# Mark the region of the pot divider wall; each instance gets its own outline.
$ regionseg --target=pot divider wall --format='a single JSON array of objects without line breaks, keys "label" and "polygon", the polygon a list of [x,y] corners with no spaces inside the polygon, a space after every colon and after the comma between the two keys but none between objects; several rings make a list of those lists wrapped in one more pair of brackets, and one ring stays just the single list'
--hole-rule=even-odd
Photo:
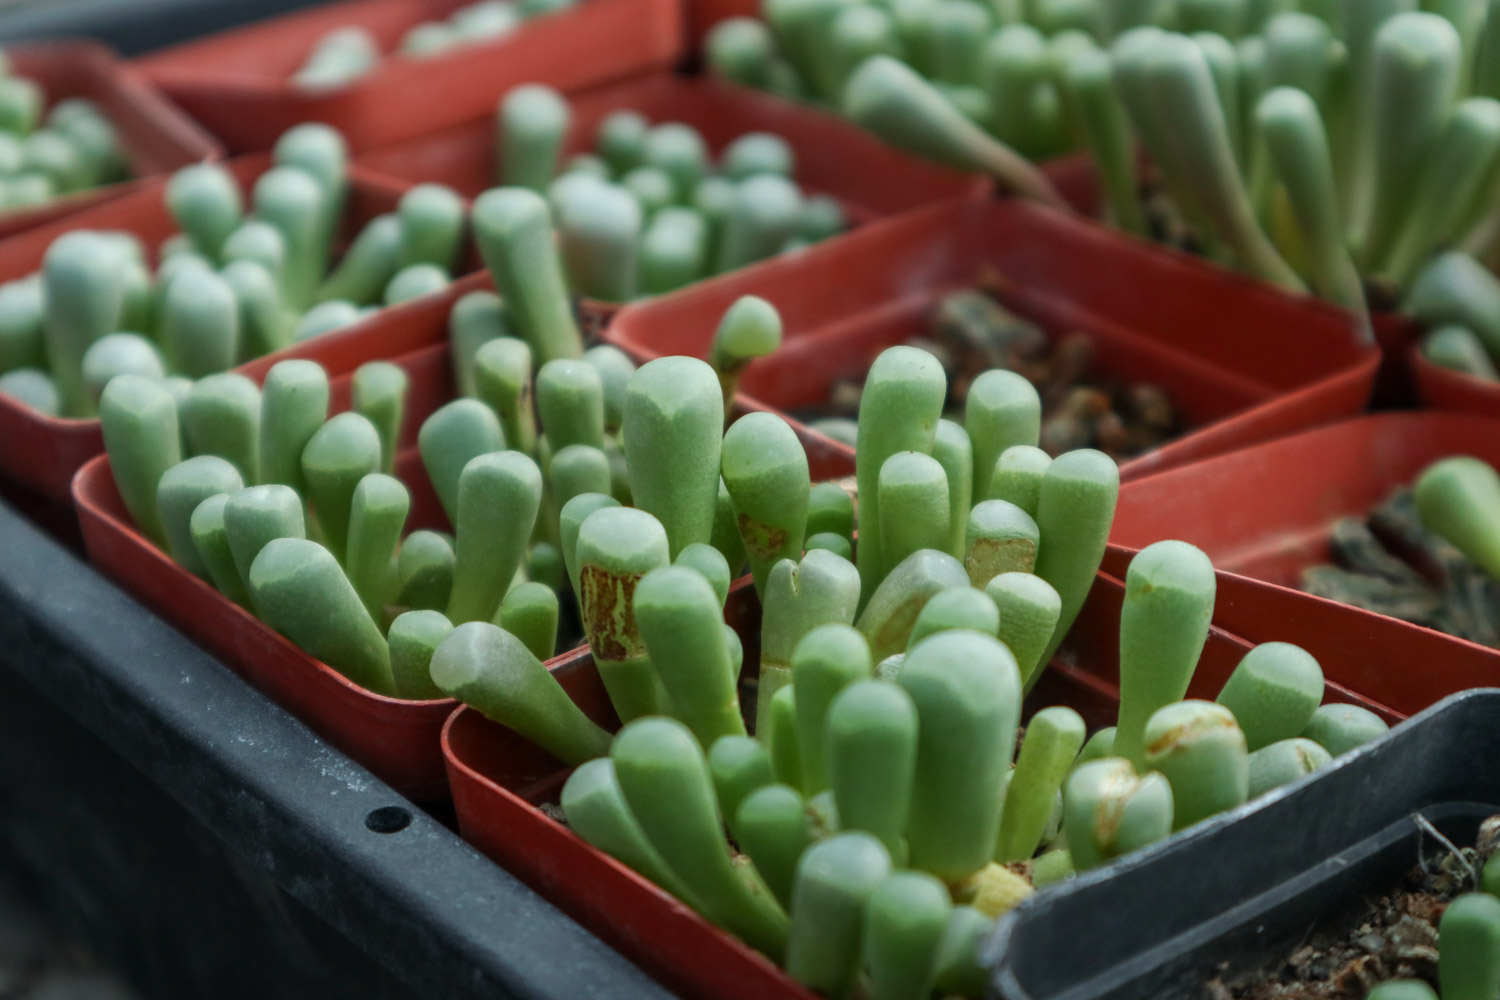
[{"label": "pot divider wall", "polygon": [[[671,988],[690,1000],[742,1000],[812,996],[771,962],[708,923],[676,899],[586,843],[538,808],[543,803],[555,803],[567,773],[560,763],[516,734],[464,707],[453,714],[443,731],[443,747],[462,835]],[[1117,644],[1123,585],[1102,573],[1068,639],[1027,703],[1027,713],[1054,703],[1077,708],[1093,730],[1113,723],[1117,705]],[[601,725],[617,725],[590,656],[583,649],[555,671],[576,702]],[[1193,692],[1211,697],[1250,646],[1216,627],[1209,637]],[[759,659],[759,608],[742,580],[726,608],[726,619],[743,635],[746,677],[754,677]],[[1391,721],[1400,716],[1331,685],[1327,700],[1361,702]]]},{"label": "pot divider wall", "polygon": [[640,354],[706,354],[719,317],[742,294],[760,294],[780,308],[786,328],[782,348],[749,366],[740,385],[745,394],[772,408],[791,410],[824,403],[837,380],[861,375],[881,350],[925,333],[925,319],[944,294],[984,281],[996,287],[1003,305],[1056,333],[1079,331],[1091,340],[1100,373],[1161,384],[1190,428],[1182,437],[1123,465],[1122,476],[1132,478],[1362,411],[1368,396],[1380,354],[1357,346],[1342,314],[1314,302],[1289,299],[1178,255],[1162,253],[1097,225],[1014,200],[989,200],[936,206],[880,223],[792,258],[777,259],[620,312],[605,337]]},{"label": "pot divider wall", "polygon": [[994,993],[1004,1000],[1193,1000],[1207,996],[1207,981],[1275,964],[1329,922],[1353,916],[1355,907],[1386,890],[1418,862],[1423,845],[1412,815],[1419,812],[1459,845],[1471,844],[1479,822],[1500,810],[1500,772],[1491,765],[1500,750],[1500,690],[1460,694],[1311,777],[1124,860],[1032,899],[1004,918],[987,945],[994,962]]},{"label": "pot divider wall", "polygon": [[[302,121],[322,121],[341,129],[354,149],[367,149],[464,122],[492,110],[496,94],[523,82],[541,82],[569,91],[672,64],[682,53],[683,13],[679,0],[583,0],[566,10],[534,18],[509,35],[492,41],[456,48],[426,60],[389,54],[407,30],[423,21],[444,19],[465,0],[349,0],[275,18],[152,54],[138,64],[148,77],[237,152],[267,149],[287,127]],[[338,89],[316,92],[303,89],[290,79],[320,39],[333,30],[354,26],[365,28],[379,41],[384,57],[370,73]]]},{"label": "pot divider wall", "polygon": [[35,228],[144,186],[157,177],[193,163],[220,158],[224,154],[220,145],[132,68],[120,62],[108,48],[90,41],[72,40],[10,46],[5,49],[15,75],[33,79],[43,88],[48,107],[66,98],[86,98],[94,102],[115,127],[133,176],[123,181],[58,197],[41,206],[0,211],[0,239]]},{"label": "pot divider wall", "polygon": [[1296,590],[1303,569],[1329,560],[1329,535],[1336,519],[1361,515],[1416,478],[1433,460],[1462,453],[1500,464],[1500,422],[1452,412],[1374,414],[1300,434],[1129,483],[1121,490],[1105,571],[1121,573],[1134,551],[1155,541],[1175,537],[1202,547],[1218,567],[1220,586],[1216,622],[1253,642],[1281,639],[1303,645],[1324,664],[1329,678],[1406,714],[1421,711],[1445,696],[1471,688],[1500,685],[1500,650]]}]

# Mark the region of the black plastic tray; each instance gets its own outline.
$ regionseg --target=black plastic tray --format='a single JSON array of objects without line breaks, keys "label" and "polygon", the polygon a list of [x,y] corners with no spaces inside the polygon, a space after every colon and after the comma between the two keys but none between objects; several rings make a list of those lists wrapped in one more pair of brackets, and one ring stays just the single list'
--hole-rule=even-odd
[{"label": "black plastic tray", "polygon": [[320,0],[31,0],[9,8],[0,8],[0,42],[61,36],[81,36],[103,41],[125,55],[135,55],[256,20],[310,6]]},{"label": "black plastic tray", "polygon": [[1420,834],[1413,816],[1419,812],[1456,843],[1471,842],[1479,823],[1500,809],[1500,689],[1455,695],[1323,772],[1124,861],[1032,899],[1003,920],[985,945],[994,968],[994,991],[1008,1000],[1200,1000],[1221,962],[1230,974],[1277,960],[1314,929],[1349,912],[1365,893],[1385,891],[1417,861]]},{"label": "black plastic tray", "polygon": [[461,840],[443,823],[405,801],[91,570],[78,557],[0,502],[0,876],[25,877],[50,913],[75,929],[148,998],[360,998],[663,998],[670,995],[646,975]]}]

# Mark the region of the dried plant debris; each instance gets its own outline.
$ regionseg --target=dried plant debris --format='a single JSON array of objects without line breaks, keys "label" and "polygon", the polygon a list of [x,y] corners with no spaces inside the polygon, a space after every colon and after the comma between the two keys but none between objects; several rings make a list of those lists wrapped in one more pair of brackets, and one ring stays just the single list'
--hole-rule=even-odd
[{"label": "dried plant debris", "polygon": [[1474,887],[1474,874],[1486,858],[1485,845],[1454,851],[1452,845],[1424,835],[1420,843],[1421,860],[1387,893],[1362,900],[1347,918],[1315,933],[1274,966],[1231,977],[1224,968],[1204,986],[1203,996],[1212,1000],[1354,1000],[1365,997],[1375,986],[1392,979],[1420,978],[1436,986],[1438,971],[1438,923],[1451,900]]},{"label": "dried plant debris", "polygon": [[[983,372],[995,368],[1011,370],[1027,378],[1037,388],[1042,404],[1041,447],[1051,455],[1081,448],[1097,448],[1118,461],[1129,459],[1167,442],[1181,432],[1180,418],[1167,393],[1157,385],[1121,381],[1096,370],[1093,348],[1088,338],[1076,332],[1052,337],[1035,324],[1007,310],[983,287],[951,293],[938,304],[924,334],[907,342],[933,354],[941,361],[950,381],[946,417],[960,421],[971,382]],[[862,393],[862,381],[850,379],[836,384],[827,407],[810,417],[856,418]]]},{"label": "dried plant debris", "polygon": [[1309,593],[1434,629],[1494,648],[1500,648],[1500,585],[1454,547],[1423,527],[1417,512],[1412,488],[1401,488],[1363,520],[1348,517],[1335,523],[1330,543],[1334,564],[1310,567],[1302,573],[1302,588]]}]

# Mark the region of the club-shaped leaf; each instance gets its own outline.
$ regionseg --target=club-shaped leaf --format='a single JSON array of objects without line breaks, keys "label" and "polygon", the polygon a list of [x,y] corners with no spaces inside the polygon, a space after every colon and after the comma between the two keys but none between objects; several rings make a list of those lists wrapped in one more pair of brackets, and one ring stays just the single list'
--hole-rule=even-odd
[{"label": "club-shaped leaf", "polygon": [[319,659],[360,686],[377,694],[394,695],[395,689],[386,639],[366,611],[335,557],[324,547],[307,539],[277,538],[267,543],[251,564],[250,590],[257,612],[268,624],[313,657]]}]

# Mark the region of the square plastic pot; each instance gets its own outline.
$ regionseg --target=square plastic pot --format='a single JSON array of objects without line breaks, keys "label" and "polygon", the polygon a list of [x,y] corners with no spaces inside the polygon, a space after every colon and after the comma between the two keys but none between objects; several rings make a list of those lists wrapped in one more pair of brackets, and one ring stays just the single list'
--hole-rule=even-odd
[{"label": "square plastic pot", "polygon": [[[441,726],[456,704],[452,700],[414,701],[376,694],[357,685],[271,629],[249,611],[228,600],[208,582],[191,574],[136,531],[120,496],[106,456],[99,455],[80,470],[73,490],[89,561],[153,611],[168,621],[334,745],[401,793],[418,801],[439,801],[448,796],[438,739]],[[415,450],[408,449],[398,458],[396,474],[411,490],[413,504],[407,527],[447,530],[446,520]]]},{"label": "square plastic pot", "polygon": [[[447,784],[439,742],[441,726],[456,704],[452,700],[412,701],[371,693],[307,654],[203,580],[188,572],[136,530],[116,488],[106,455],[90,460],[77,475],[72,491],[89,560],[126,589],[334,744],[403,793],[422,801],[447,798]],[[333,348],[314,360],[335,361],[329,410],[339,412],[349,409],[353,365],[369,359],[370,345],[413,348],[389,359],[408,373],[405,419],[398,440],[397,475],[411,491],[412,503],[406,530],[450,528],[415,447],[417,432],[428,415],[455,397],[446,321],[453,303],[465,291],[487,286],[488,275],[475,275],[445,293],[414,302],[400,316],[374,317],[356,337],[330,338]],[[813,479],[822,480],[852,474],[852,465],[820,436],[804,440]],[[244,371],[261,382],[272,362],[265,358]]]},{"label": "square plastic pot", "polygon": [[1500,383],[1440,366],[1429,360],[1421,350],[1420,345],[1414,344],[1408,352],[1409,365],[1414,377],[1419,401],[1426,408],[1500,418]]},{"label": "square plastic pot", "polygon": [[[72,478],[85,461],[103,451],[99,420],[46,416],[8,396],[0,395],[0,471],[50,500],[67,504]],[[0,282],[18,279],[37,271],[48,247],[60,234],[76,229],[124,230],[141,238],[154,262],[157,245],[178,231],[164,200],[166,180],[154,180],[126,195],[0,243]],[[428,296],[384,310],[379,314],[328,334],[292,345],[234,369],[258,378],[276,361],[293,357],[316,359],[334,375],[344,374],[363,362],[407,349],[402,317],[422,311],[444,296]],[[382,186],[368,184],[353,170],[342,235],[346,241],[374,216],[394,210],[398,199]],[[255,180],[269,167],[269,156],[241,157],[226,166],[248,197]]]},{"label": "square plastic pot", "polygon": [[1122,465],[1127,480],[1362,411],[1368,398],[1380,353],[1357,345],[1341,314],[1316,302],[1295,300],[1242,282],[1183,256],[1159,253],[1096,224],[1017,201],[985,198],[936,206],[870,225],[857,233],[620,311],[605,338],[644,356],[685,353],[705,357],[723,311],[744,294],[760,295],[778,306],[785,330],[781,348],[747,367],[740,390],[763,405],[791,411],[822,405],[840,379],[860,378],[881,350],[924,334],[931,311],[946,294],[983,282],[997,289],[1002,304],[1055,334],[1078,331],[1091,341],[1098,371],[1123,379],[1153,383],[1165,388],[1190,430],[1181,437]]},{"label": "square plastic pot", "polygon": [[131,168],[131,179],[65,195],[35,207],[0,211],[0,239],[35,228],[149,184],[151,180],[193,163],[221,158],[222,147],[132,68],[120,62],[107,47],[89,41],[71,40],[10,46],[6,50],[14,74],[34,80],[42,87],[48,108],[66,98],[86,98],[94,102],[114,126]]},{"label": "square plastic pot", "polygon": [[[466,0],[348,0],[274,18],[146,56],[138,65],[151,80],[238,153],[267,149],[286,128],[303,121],[321,121],[340,128],[354,149],[367,149],[455,125],[491,110],[497,94],[519,83],[540,82],[569,91],[672,64],[681,56],[684,16],[679,0],[582,0],[575,7],[533,19],[505,38],[455,49],[426,60],[390,54],[406,31],[424,21],[445,19]],[[318,42],[329,32],[354,25],[370,31],[386,54],[370,73],[338,89],[315,92],[301,88],[291,79]]]},{"label": "square plastic pot", "polygon": [[1491,765],[1500,749],[1500,690],[1459,695],[1310,777],[1126,859],[1035,897],[1002,919],[986,946],[994,967],[993,994],[1007,1000],[1198,1000],[1210,979],[1247,972],[1281,960],[1313,932],[1354,915],[1355,908],[1389,890],[1419,860],[1423,844],[1412,815],[1420,813],[1457,844],[1471,844],[1480,821],[1500,811],[1500,773]]},{"label": "square plastic pot", "polygon": [[[555,803],[568,773],[562,764],[521,737],[464,706],[454,713],[444,729],[443,742],[461,835],[680,995],[691,1000],[760,1000],[814,996],[766,958],[707,922],[678,900],[577,837],[539,807]],[[1123,586],[1101,574],[1059,657],[1050,665],[1027,704],[1028,713],[1046,705],[1067,704],[1080,711],[1092,730],[1113,723],[1117,705],[1117,641]],[[579,706],[601,725],[618,725],[589,653],[581,651],[554,671]],[[1214,628],[1199,667],[1194,692],[1212,696],[1249,647],[1241,640]],[[759,658],[759,609],[752,593],[741,582],[731,594],[725,618],[743,637],[746,677],[755,677]],[[1359,700],[1332,687],[1330,700]],[[1371,705],[1389,719],[1394,714]]]},{"label": "square plastic pot", "polygon": [[1500,464],[1500,422],[1461,414],[1424,412],[1371,415],[1296,435],[1127,484],[1121,492],[1104,569],[1122,575],[1135,550],[1162,539],[1180,539],[1201,547],[1220,571],[1215,622],[1255,643],[1279,639],[1300,644],[1321,661],[1329,678],[1404,713],[1413,714],[1458,691],[1500,685],[1500,650],[1299,591],[1302,570],[1329,561],[1329,537],[1335,520],[1362,516],[1441,457],[1463,453]]}]

